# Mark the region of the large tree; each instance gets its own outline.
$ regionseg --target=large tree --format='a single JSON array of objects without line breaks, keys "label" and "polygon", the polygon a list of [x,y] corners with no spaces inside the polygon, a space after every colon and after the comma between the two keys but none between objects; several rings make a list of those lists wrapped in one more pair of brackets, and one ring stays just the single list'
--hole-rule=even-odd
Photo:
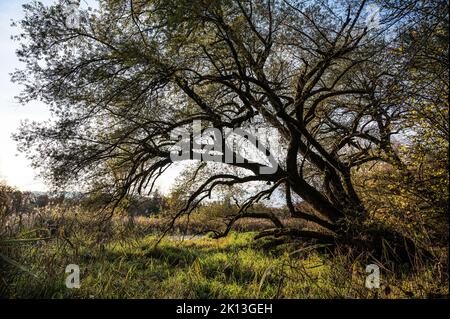
[{"label": "large tree", "polygon": [[[365,228],[368,210],[361,201],[352,181],[353,171],[365,163],[383,161],[411,175],[398,152],[399,137],[394,144],[394,137],[401,132],[405,114],[412,108],[405,97],[415,79],[404,77],[412,59],[401,50],[402,32],[409,29],[411,18],[428,3],[417,1],[381,1],[374,6],[366,1],[344,1],[208,0],[170,0],[166,1],[111,0],[99,2],[98,11],[81,11],[79,25],[70,19],[63,3],[47,6],[37,3],[26,5],[26,16],[20,23],[23,32],[19,37],[21,45],[18,55],[27,66],[14,74],[14,79],[26,86],[21,98],[25,102],[39,97],[52,108],[52,121],[25,125],[17,136],[23,150],[27,150],[35,165],[42,168],[46,177],[56,186],[79,185],[109,192],[117,202],[129,193],[146,192],[160,175],[172,164],[171,151],[176,142],[170,138],[171,132],[183,128],[190,130],[189,124],[196,120],[202,120],[202,129],[250,128],[263,125],[279,132],[278,142],[283,146],[274,155],[277,170],[262,174],[263,162],[251,161],[228,163],[232,169],[207,174],[195,174],[194,178],[204,177],[186,200],[186,205],[177,215],[189,213],[217,187],[264,182],[266,187],[246,199],[228,226],[241,217],[270,218],[276,228],[267,234],[313,238],[328,242],[338,241],[366,245],[364,241],[355,240],[363,234],[371,247],[382,240]],[[318,225],[321,230],[288,229],[272,214],[251,211],[252,204],[278,190],[283,190],[292,215]],[[297,211],[292,196],[301,198],[314,208],[315,214]],[[402,242],[395,232],[382,232],[388,241]],[[449,17],[444,13],[436,19],[445,26]],[[436,2],[434,8],[447,9],[447,1]],[[200,164],[198,170],[203,170],[208,165]]]}]

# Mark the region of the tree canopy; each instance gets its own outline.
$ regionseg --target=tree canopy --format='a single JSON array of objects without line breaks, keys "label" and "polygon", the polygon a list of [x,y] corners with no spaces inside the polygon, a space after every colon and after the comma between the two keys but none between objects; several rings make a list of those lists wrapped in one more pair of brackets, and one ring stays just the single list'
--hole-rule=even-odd
[{"label": "tree canopy", "polygon": [[[359,228],[367,218],[368,210],[354,186],[354,173],[365,164],[385,163],[401,174],[410,185],[421,184],[408,159],[415,145],[426,146],[428,155],[446,162],[448,126],[448,1],[386,1],[194,0],[145,1],[135,0],[101,0],[98,10],[79,11],[79,26],[68,23],[64,1],[48,6],[35,2],[25,5],[26,16],[20,23],[22,34],[16,38],[22,43],[17,55],[26,66],[14,74],[13,79],[26,86],[20,99],[24,102],[39,98],[50,106],[53,117],[49,122],[24,125],[16,138],[45,176],[56,186],[76,185],[114,193],[116,201],[131,193],[148,192],[155,181],[172,163],[170,155],[177,141],[169,138],[174,129],[187,128],[194,121],[201,120],[202,129],[215,128],[219,130],[262,126],[276,130],[281,148],[274,154],[277,170],[268,174],[260,174],[260,168],[266,164],[253,161],[227,163],[222,170],[193,176],[202,179],[191,193],[179,214],[189,213],[217,187],[263,182],[266,187],[245,199],[231,221],[250,216],[252,204],[281,188],[293,216],[305,219],[322,227],[323,232],[302,229],[286,230],[275,220],[276,231],[327,240],[353,232],[348,229]],[[298,197],[310,204],[318,214],[296,211],[292,197]],[[434,198],[433,190],[417,186],[422,195]],[[274,219],[272,215],[257,213],[254,217]],[[209,166],[198,162],[198,172]]]}]

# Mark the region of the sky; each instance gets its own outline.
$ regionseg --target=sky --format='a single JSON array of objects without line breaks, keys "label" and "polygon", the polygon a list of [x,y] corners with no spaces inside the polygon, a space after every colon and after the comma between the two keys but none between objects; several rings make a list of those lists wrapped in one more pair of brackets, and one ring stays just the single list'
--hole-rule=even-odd
[{"label": "sky", "polygon": [[[18,29],[11,27],[11,19],[18,20],[23,16],[22,4],[26,3],[26,0],[0,0],[0,180],[6,181],[9,184],[23,190],[43,191],[47,189],[43,182],[36,178],[36,172],[30,167],[30,163],[23,154],[18,153],[16,143],[11,139],[11,134],[17,131],[21,121],[27,119],[37,121],[41,121],[47,119],[49,115],[46,107],[43,103],[33,102],[23,106],[14,99],[22,91],[20,86],[10,81],[10,73],[21,66],[16,57],[15,52],[19,44],[10,39],[11,35],[18,33]],[[44,4],[51,2],[43,0]]]},{"label": "sky", "polygon": [[[38,172],[30,166],[31,162],[22,153],[18,152],[16,144],[11,135],[19,130],[21,122],[25,120],[36,121],[46,121],[50,115],[47,107],[44,103],[36,101],[24,105],[16,101],[15,97],[21,93],[21,86],[10,81],[10,74],[16,69],[21,69],[22,65],[17,58],[15,52],[19,44],[11,39],[11,35],[19,33],[19,29],[11,26],[12,20],[19,21],[23,16],[22,5],[32,0],[0,0],[0,180],[23,191],[46,191],[50,188],[43,180],[38,177]],[[163,174],[155,185],[162,193],[169,193],[174,181],[185,166],[178,163]],[[83,0],[82,6],[91,5],[95,7],[93,0]],[[40,0],[45,4],[52,4],[54,0]]]},{"label": "sky", "polygon": [[[16,34],[20,31],[17,28],[11,27],[11,20],[19,21],[23,15],[22,5],[32,0],[0,0],[0,180],[23,191],[46,191],[50,188],[36,175],[39,173],[30,166],[30,161],[26,159],[25,155],[18,152],[16,143],[12,139],[11,135],[18,130],[22,120],[39,121],[43,121],[49,118],[50,114],[45,104],[36,101],[23,105],[17,102],[15,98],[21,91],[20,85],[10,82],[10,73],[16,69],[20,69],[21,65],[16,56],[15,52],[19,45],[11,39],[11,35]],[[157,184],[157,186],[161,192],[165,193],[169,192],[174,180],[182,169],[179,164],[174,168],[166,171]],[[40,0],[45,4],[52,4],[53,0]]]}]

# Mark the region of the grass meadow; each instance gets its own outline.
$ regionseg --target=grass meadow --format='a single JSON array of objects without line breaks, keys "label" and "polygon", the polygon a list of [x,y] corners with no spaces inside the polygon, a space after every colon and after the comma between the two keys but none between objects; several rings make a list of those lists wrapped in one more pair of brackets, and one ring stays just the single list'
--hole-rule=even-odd
[{"label": "grass meadow", "polygon": [[[36,216],[33,222],[22,220],[22,228],[16,230],[14,240],[2,240],[2,254],[10,262],[2,262],[1,295],[9,298],[240,298],[436,298],[448,296],[448,277],[444,265],[438,258],[432,263],[416,263],[413,267],[393,268],[366,257],[356,256],[347,251],[330,250],[326,246],[292,242],[267,249],[267,239],[254,240],[257,226],[250,220],[245,221],[226,237],[214,240],[208,233],[204,235],[183,235],[180,228],[161,239],[161,230],[165,219],[140,217],[134,220],[116,219],[107,224],[95,225],[87,215],[81,218],[82,211],[70,217],[58,211],[47,210],[47,214]],[[368,289],[365,285],[367,264],[375,262],[380,266],[381,284],[378,289]],[[66,267],[71,263],[80,267],[80,287],[73,289],[66,288]],[[56,227],[48,229],[48,216],[60,216]],[[193,215],[191,225],[204,225],[205,221],[197,220]],[[436,253],[445,256],[446,251]]]}]

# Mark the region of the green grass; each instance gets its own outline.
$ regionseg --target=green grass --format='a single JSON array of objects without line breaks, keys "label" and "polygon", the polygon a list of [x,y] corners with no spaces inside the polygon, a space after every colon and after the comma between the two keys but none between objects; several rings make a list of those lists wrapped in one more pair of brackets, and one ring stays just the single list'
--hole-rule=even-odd
[{"label": "green grass", "polygon": [[[114,241],[96,248],[85,246],[76,251],[59,242],[51,241],[22,247],[20,263],[39,278],[35,278],[27,272],[18,270],[9,272],[8,285],[4,292],[8,298],[282,298],[407,298],[412,297],[421,298],[448,294],[445,276],[432,265],[415,272],[393,273],[382,269],[382,285],[380,289],[371,290],[364,287],[365,273],[365,263],[340,254],[334,256],[311,249],[292,251],[296,248],[283,246],[270,252],[260,249],[261,244],[253,240],[254,233],[231,233],[228,237],[217,240],[206,237],[193,240],[176,241],[166,238],[155,248],[156,236],[148,236],[141,239]],[[81,270],[81,288],[68,290],[65,285],[65,267],[69,264],[78,264]]]}]

